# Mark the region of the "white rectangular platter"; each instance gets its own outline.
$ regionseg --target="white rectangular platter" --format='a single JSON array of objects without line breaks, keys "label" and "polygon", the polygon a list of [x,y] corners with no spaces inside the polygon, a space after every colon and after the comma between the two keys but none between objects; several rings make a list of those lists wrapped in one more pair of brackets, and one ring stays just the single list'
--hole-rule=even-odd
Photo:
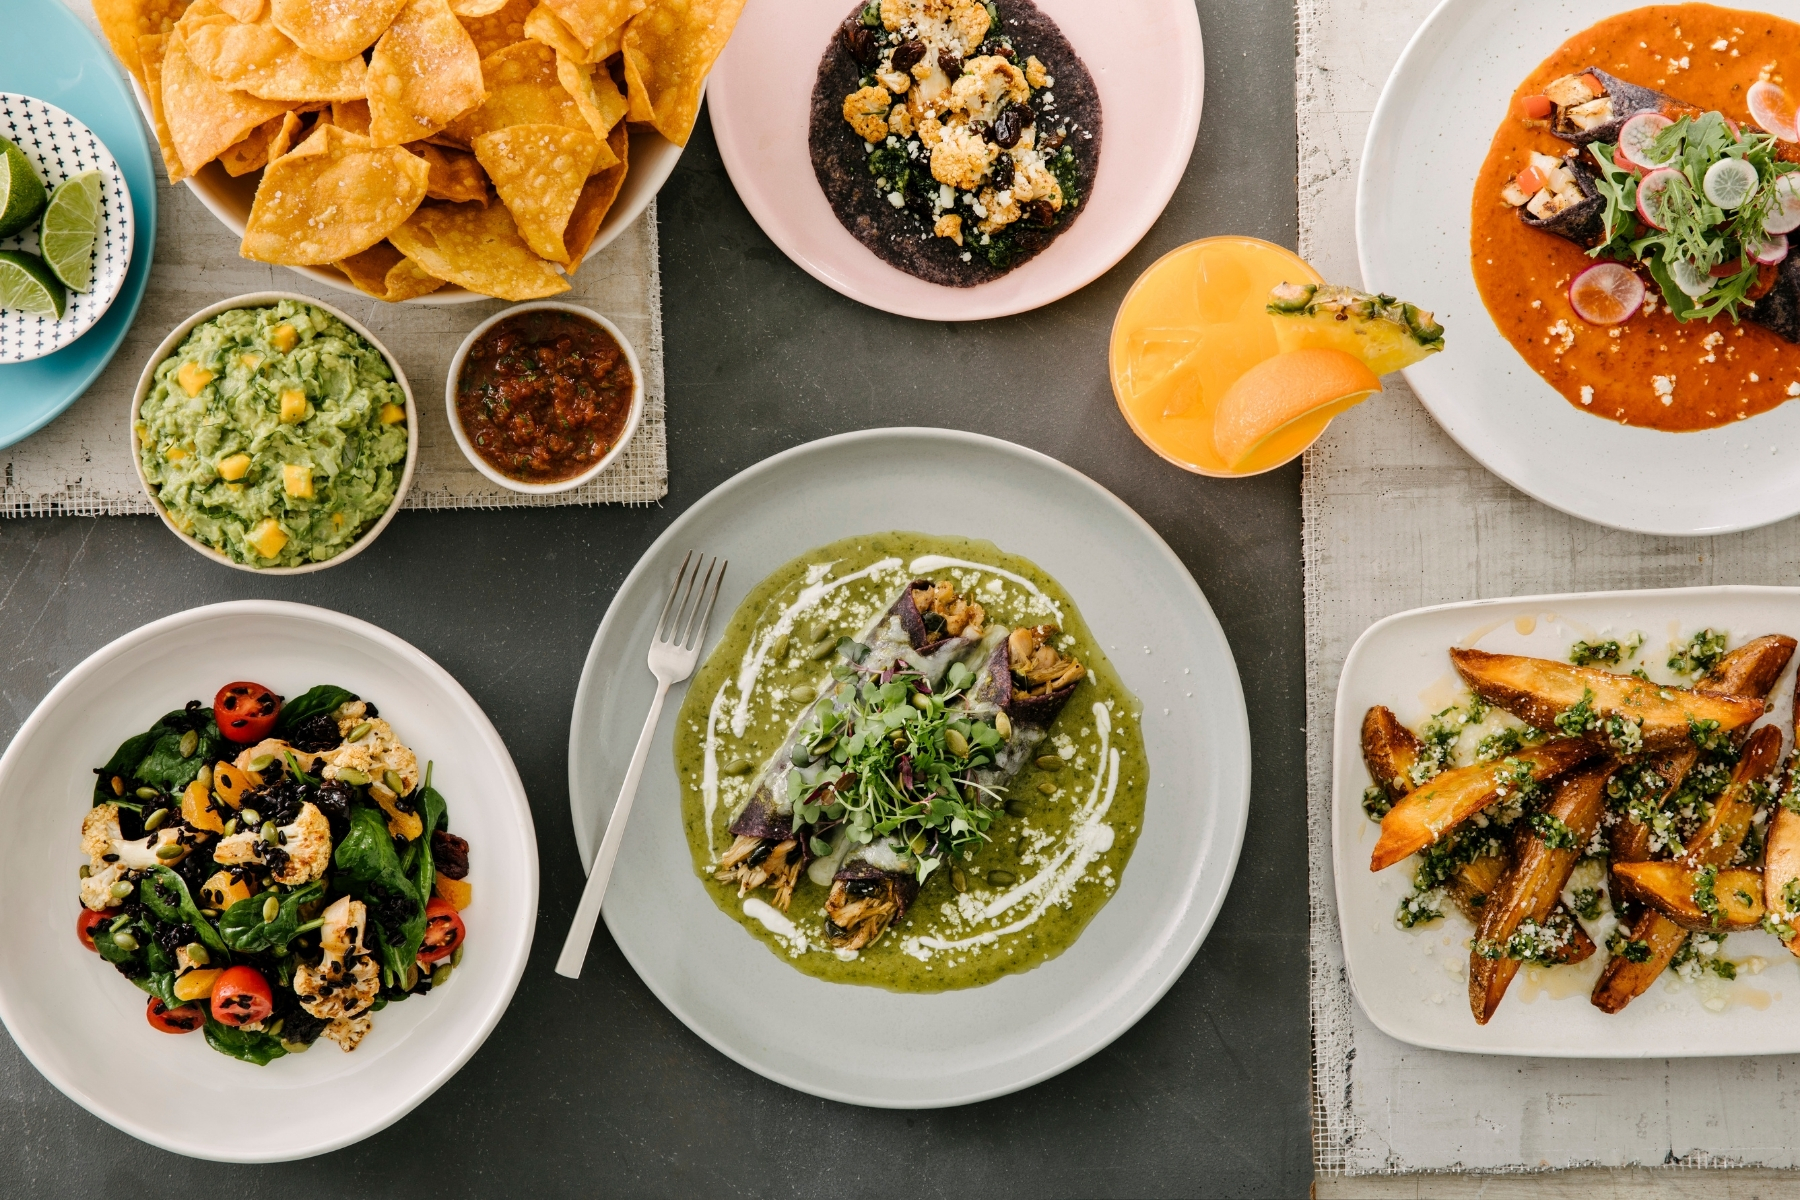
[{"label": "white rectangular platter", "polygon": [[[1612,670],[1641,665],[1658,682],[1685,682],[1665,666],[1672,649],[1704,627],[1729,632],[1731,648],[1767,633],[1800,637],[1800,588],[1734,586],[1510,598],[1424,608],[1389,617],[1368,628],[1347,655],[1338,690],[1333,749],[1333,867],[1347,970],[1354,994],[1373,1024],[1397,1040],[1432,1049],[1474,1053],[1596,1058],[1759,1055],[1800,1052],[1800,962],[1766,932],[1731,934],[1721,954],[1737,964],[1735,981],[1704,971],[1685,979],[1670,971],[1620,1013],[1607,1016],[1588,999],[1605,959],[1604,941],[1616,922],[1604,903],[1600,920],[1583,923],[1601,949],[1584,963],[1557,967],[1528,965],[1519,972],[1495,1016],[1485,1027],[1475,1024],[1467,999],[1469,923],[1447,903],[1443,920],[1406,930],[1396,922],[1397,907],[1410,890],[1416,856],[1375,875],[1368,863],[1380,827],[1363,812],[1362,795],[1371,782],[1360,753],[1360,725],[1368,707],[1383,703],[1416,732],[1433,713],[1470,698],[1447,658],[1453,644],[1566,661],[1572,643],[1643,634],[1643,649]],[[1770,698],[1774,706],[1760,723],[1776,723],[1790,747],[1795,664],[1789,663]],[[1570,887],[1604,882],[1596,865],[1579,867]]]}]

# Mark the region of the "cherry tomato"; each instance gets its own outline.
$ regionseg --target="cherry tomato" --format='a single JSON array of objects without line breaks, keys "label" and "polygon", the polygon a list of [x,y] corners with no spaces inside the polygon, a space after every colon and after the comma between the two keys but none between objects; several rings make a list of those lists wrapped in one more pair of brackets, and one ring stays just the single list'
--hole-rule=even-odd
[{"label": "cherry tomato", "polygon": [[191,1033],[201,1028],[205,1022],[205,1013],[197,1004],[189,1003],[173,1008],[165,1008],[162,1000],[154,996],[149,998],[146,1011],[146,1017],[149,1024],[158,1031],[171,1034]]},{"label": "cherry tomato", "polygon": [[93,932],[96,928],[107,924],[120,914],[118,909],[111,909],[95,912],[84,907],[79,912],[76,932],[81,944],[90,951],[97,951],[93,938]]},{"label": "cherry tomato", "polygon": [[228,684],[217,693],[214,703],[215,720],[222,734],[230,741],[246,744],[260,741],[272,731],[281,708],[282,698],[263,686],[254,682],[240,681]]},{"label": "cherry tomato", "polygon": [[210,996],[210,1005],[213,1017],[224,1024],[238,1026],[259,1022],[272,1012],[272,994],[268,984],[261,974],[252,967],[240,965],[227,968],[214,983]]},{"label": "cherry tomato", "polygon": [[456,909],[441,898],[433,897],[426,907],[427,925],[418,959],[421,963],[432,964],[450,957],[463,941],[466,933],[465,925]]}]

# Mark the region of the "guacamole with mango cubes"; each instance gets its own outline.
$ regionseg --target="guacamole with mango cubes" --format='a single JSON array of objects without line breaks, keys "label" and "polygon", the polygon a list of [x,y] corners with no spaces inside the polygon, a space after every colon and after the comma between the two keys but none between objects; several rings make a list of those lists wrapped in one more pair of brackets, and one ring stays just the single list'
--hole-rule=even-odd
[{"label": "guacamole with mango cubes", "polygon": [[328,560],[350,547],[393,503],[408,451],[405,396],[383,354],[344,323],[316,306],[286,299],[271,306],[228,310],[196,326],[158,368],[135,427],[138,457],[151,490],[179,529],[236,561],[259,568],[290,567]]}]

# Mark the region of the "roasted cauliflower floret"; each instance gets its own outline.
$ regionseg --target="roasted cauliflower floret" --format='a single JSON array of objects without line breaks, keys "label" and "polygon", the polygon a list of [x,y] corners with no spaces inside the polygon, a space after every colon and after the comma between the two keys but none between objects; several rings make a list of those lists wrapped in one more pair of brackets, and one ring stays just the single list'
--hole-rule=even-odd
[{"label": "roasted cauliflower floret", "polygon": [[923,36],[939,35],[955,40],[961,53],[968,54],[984,41],[991,26],[991,20],[984,4],[977,0],[881,0],[880,13],[884,27],[891,32],[908,29]]},{"label": "roasted cauliflower floret", "polygon": [[92,807],[83,818],[81,848],[89,856],[90,875],[81,881],[80,898],[84,906],[97,912],[112,906],[111,888],[130,871],[145,871],[177,861],[179,856],[166,859],[158,857],[157,849],[165,844],[179,843],[182,834],[178,827],[166,826],[143,838],[127,841],[120,836],[119,805],[108,803]]},{"label": "roasted cauliflower floret", "polygon": [[985,214],[976,227],[981,234],[991,234],[1019,220],[1023,213],[1022,207],[1012,191],[998,192],[991,186],[982,190],[978,198]]},{"label": "roasted cauliflower floret", "polygon": [[886,90],[895,95],[902,95],[907,92],[913,81],[912,77],[909,73],[897,71],[876,71],[876,79]]},{"label": "roasted cauliflower floret", "polygon": [[224,865],[259,863],[268,867],[273,878],[284,885],[295,886],[317,879],[328,869],[332,851],[329,822],[323,813],[311,803],[304,803],[293,823],[277,828],[275,842],[265,841],[260,830],[246,830],[221,839],[213,851],[215,861]]},{"label": "roasted cauliflower floret", "polygon": [[1011,188],[1012,198],[1022,206],[1040,199],[1048,201],[1053,209],[1059,211],[1063,207],[1064,199],[1060,185],[1055,177],[1035,154],[1015,155],[1014,181]]},{"label": "roasted cauliflower floret", "polygon": [[991,163],[998,153],[998,147],[989,143],[977,132],[965,125],[952,125],[943,129],[941,138],[932,152],[931,167],[933,176],[938,182],[962,190],[973,190],[981,184]]},{"label": "roasted cauliflower floret", "polygon": [[1044,64],[1034,55],[1027,58],[1024,70],[1026,81],[1033,89],[1040,89],[1050,86],[1052,81]]},{"label": "roasted cauliflower floret", "polygon": [[340,717],[339,723],[346,738],[364,725],[369,726],[358,739],[345,741],[335,749],[318,754],[316,758],[324,763],[321,773],[325,779],[337,779],[347,770],[356,772],[374,781],[382,781],[387,771],[392,771],[401,779],[400,795],[410,794],[419,784],[420,772],[415,753],[400,741],[387,721],[380,718],[350,720]]},{"label": "roasted cauliflower floret", "polygon": [[897,103],[890,109],[887,120],[892,132],[903,138],[910,138],[916,129],[912,113],[908,105],[904,103]]},{"label": "roasted cauliflower floret", "polygon": [[891,94],[885,87],[871,86],[860,89],[846,98],[843,107],[843,115],[858,135],[866,142],[879,143],[887,137],[889,131],[886,116],[892,104]]},{"label": "roasted cauliflower floret", "polygon": [[960,215],[947,213],[937,218],[934,228],[934,234],[939,237],[952,239],[959,247],[963,244],[962,225],[962,219]]},{"label": "roasted cauliflower floret", "polygon": [[323,1031],[321,1035],[338,1043],[345,1052],[353,1051],[372,1028],[372,1020],[365,1016],[349,1018],[340,1018],[333,1020]]},{"label": "roasted cauliflower floret", "polygon": [[965,63],[963,73],[951,88],[948,106],[949,110],[965,112],[971,120],[992,121],[1006,102],[1022,104],[1029,100],[1030,90],[1023,72],[1003,57],[991,55],[972,59]]},{"label": "roasted cauliflower floret", "polygon": [[366,1009],[375,1000],[380,987],[379,968],[362,945],[367,913],[365,904],[345,896],[334,902],[323,912],[320,932],[321,960],[318,964],[302,963],[295,968],[294,989],[302,1008],[312,1016],[328,1020],[352,1017]]}]

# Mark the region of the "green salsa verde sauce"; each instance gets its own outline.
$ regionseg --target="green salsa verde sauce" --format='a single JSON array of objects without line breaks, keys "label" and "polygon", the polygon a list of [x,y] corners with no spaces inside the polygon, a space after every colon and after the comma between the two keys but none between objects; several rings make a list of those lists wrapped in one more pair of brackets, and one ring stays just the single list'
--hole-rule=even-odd
[{"label": "green salsa verde sauce", "polygon": [[[1117,889],[1142,827],[1149,778],[1141,731],[1141,703],[1125,687],[1065,590],[1037,566],[986,541],[907,532],[885,532],[849,538],[809,551],[770,574],[742,602],[686,693],[673,739],[683,816],[697,874],[719,908],[797,969],[823,979],[910,992],[934,992],[978,986],[1037,966],[1067,949]],[[914,577],[949,581],[985,609],[989,625],[1057,624],[1074,642],[1063,648],[1088,670],[1029,763],[1007,788],[1007,802],[972,861],[959,863],[968,890],[957,892],[948,869],[931,873],[905,916],[855,958],[839,958],[826,941],[824,909],[828,888],[803,874],[786,915],[773,912],[766,889],[740,900],[736,885],[715,880],[713,864],[734,840],[728,829],[762,766],[777,751],[816,690],[829,687],[837,637],[860,635]],[[973,565],[914,563],[927,555]],[[988,913],[1003,895],[1017,898],[1005,911]],[[1047,770],[1036,761],[1053,756],[1062,765]],[[795,607],[809,587],[815,601]]]}]

